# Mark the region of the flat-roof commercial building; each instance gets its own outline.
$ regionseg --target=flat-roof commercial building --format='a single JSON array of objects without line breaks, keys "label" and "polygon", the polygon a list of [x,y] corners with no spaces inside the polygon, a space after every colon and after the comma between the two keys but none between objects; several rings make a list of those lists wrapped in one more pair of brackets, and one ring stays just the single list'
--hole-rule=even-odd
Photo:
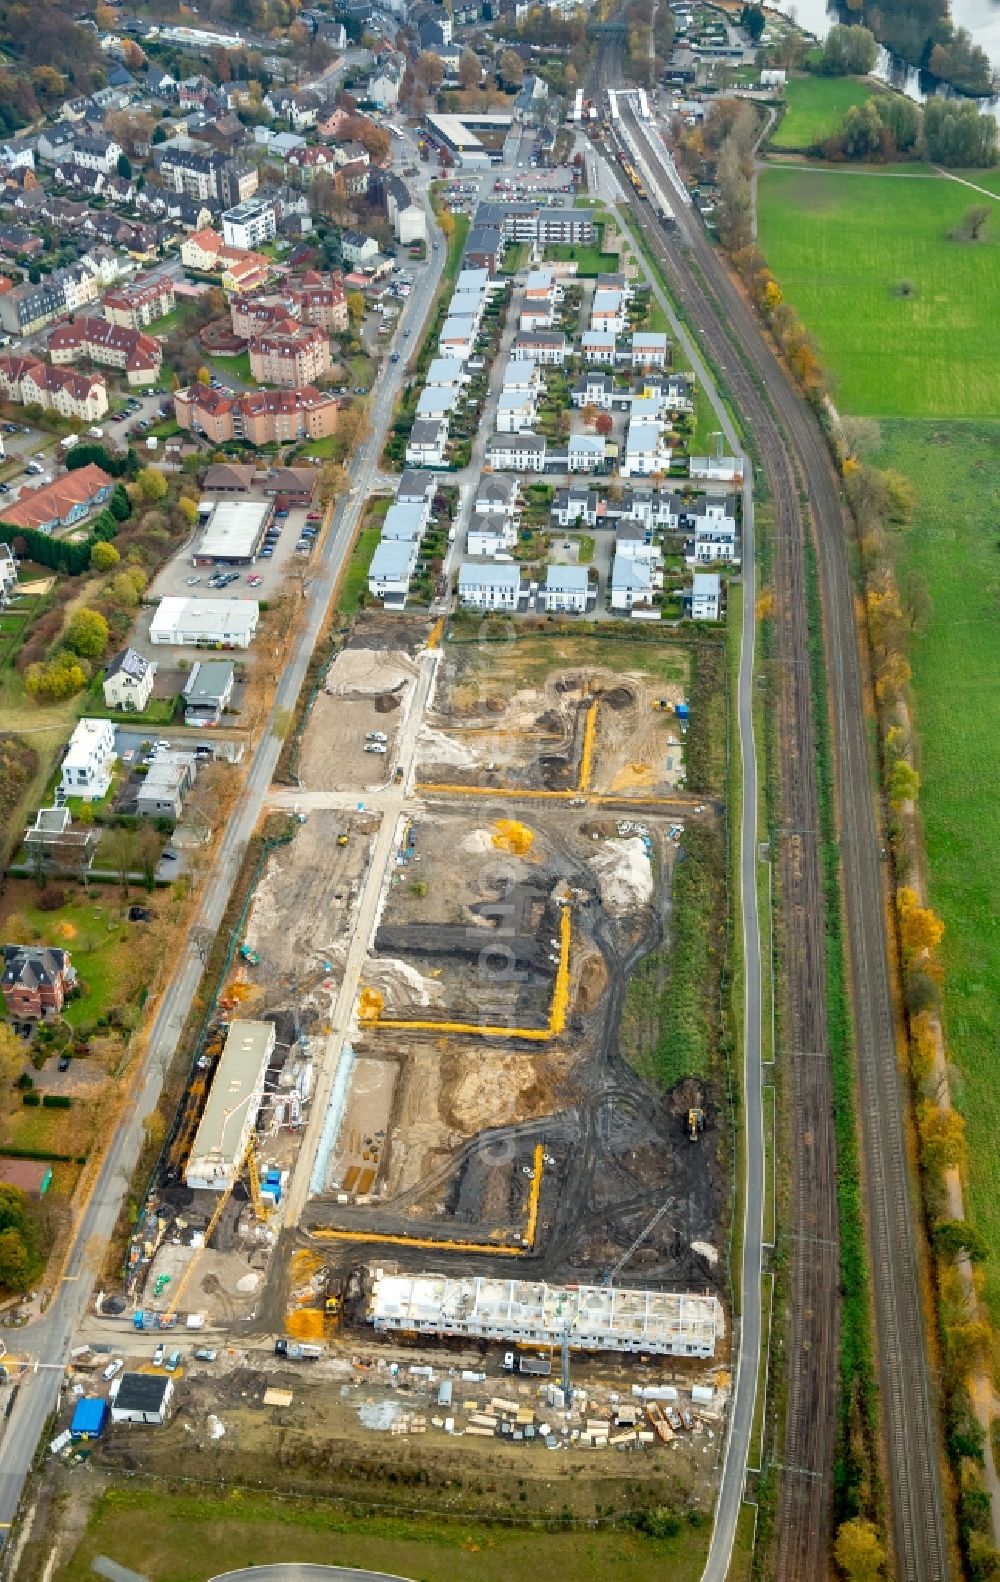
[{"label": "flat-roof commercial building", "polygon": [[376,1330],[559,1346],[567,1335],[571,1345],[580,1349],[712,1358],[725,1326],[723,1310],[717,1296],[592,1286],[558,1287],[538,1281],[480,1277],[454,1278],[438,1274],[400,1275],[376,1275],[368,1299],[366,1317]]},{"label": "flat-roof commercial building", "polygon": [[183,690],[185,705],[184,722],[190,726],[213,726],[218,724],[222,714],[228,706],[234,689],[235,675],[233,663],[226,661],[203,661],[194,664]]},{"label": "flat-roof commercial building", "polygon": [[166,817],[176,821],[181,811],[185,792],[193,785],[195,776],[195,754],[187,752],[158,751],[150,763],[137,795],[136,810],[137,816],[151,818]]},{"label": "flat-roof commercial building", "polygon": [[233,564],[251,564],[255,560],[263,535],[273,516],[274,506],[272,500],[255,500],[243,498],[221,500],[215,504],[193,557],[194,564],[201,565],[222,562]]},{"label": "flat-roof commercial building", "polygon": [[259,619],[259,606],[256,600],[232,598],[202,598],[194,599],[178,596],[167,596],[162,598],[150,624],[150,642],[155,645],[190,646],[207,646],[229,648],[248,648],[254,636]]},{"label": "flat-roof commercial building", "polygon": [[[501,138],[511,129],[513,116],[500,113],[475,112],[468,114],[428,114],[425,121],[437,140],[449,149],[460,166],[486,166],[501,159]],[[483,132],[488,139],[486,144],[476,132]],[[496,145],[489,148],[488,143]]]},{"label": "flat-roof commercial building", "polygon": [[266,1072],[275,1043],[275,1029],[273,1023],[236,1020],[231,1023],[194,1141],[185,1174],[186,1185],[193,1189],[224,1191],[232,1185],[238,1175],[263,1097]]}]

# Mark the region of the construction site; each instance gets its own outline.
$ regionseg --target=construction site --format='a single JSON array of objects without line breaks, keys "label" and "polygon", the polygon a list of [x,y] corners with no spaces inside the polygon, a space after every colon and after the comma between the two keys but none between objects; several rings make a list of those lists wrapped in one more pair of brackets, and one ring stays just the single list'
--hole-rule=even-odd
[{"label": "construction site", "polygon": [[[686,789],[689,653],[666,641],[625,644],[627,665],[612,673],[595,638],[558,638],[492,646],[428,642],[427,625],[394,621],[391,634],[358,627],[330,665],[302,735],[296,786],[273,795],[292,815],[293,838],[271,851],[254,887],[217,1013],[133,1249],[133,1292],[149,1328],[184,1321],[334,1347],[364,1331],[386,1344],[528,1341],[559,1351],[556,1331],[509,1319],[461,1329],[449,1320],[418,1322],[404,1302],[397,1322],[362,1298],[361,1267],[432,1290],[454,1276],[539,1290],[594,1289],[593,1312],[624,1294],[646,1319],[620,1343],[582,1323],[564,1344],[582,1354],[609,1349],[725,1365],[725,1111],[710,1083],[693,1076],[662,1092],[641,1080],[620,1050],[620,1024],[632,974],[649,952],[670,947],[673,876],[691,825],[721,826],[723,810]],[[238,1028],[270,1028],[255,1090],[233,1079],[230,1047]],[[228,1105],[211,1098],[222,1065]],[[200,1140],[215,1113],[215,1144]]]}]

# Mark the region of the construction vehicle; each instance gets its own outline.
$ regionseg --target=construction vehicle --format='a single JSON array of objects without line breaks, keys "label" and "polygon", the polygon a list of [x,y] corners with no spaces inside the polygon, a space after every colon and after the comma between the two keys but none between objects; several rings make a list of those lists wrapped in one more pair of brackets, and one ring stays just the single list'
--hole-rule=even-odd
[{"label": "construction vehicle", "polygon": [[247,962],[251,965],[257,966],[260,962],[260,953],[252,949],[247,944],[242,944],[239,948],[239,955],[241,959]]},{"label": "construction vehicle", "polygon": [[290,1341],[284,1338],[280,1338],[275,1341],[274,1354],[287,1360],[306,1361],[318,1360],[322,1355],[322,1347],[315,1345]]},{"label": "construction vehicle", "polygon": [[697,1141],[705,1126],[705,1117],[703,1109],[699,1107],[691,1107],[687,1113],[687,1129],[689,1140],[693,1142]]},{"label": "construction vehicle", "polygon": [[349,843],[349,837],[346,833],[342,833],[337,836],[336,843],[338,847],[346,847]]}]

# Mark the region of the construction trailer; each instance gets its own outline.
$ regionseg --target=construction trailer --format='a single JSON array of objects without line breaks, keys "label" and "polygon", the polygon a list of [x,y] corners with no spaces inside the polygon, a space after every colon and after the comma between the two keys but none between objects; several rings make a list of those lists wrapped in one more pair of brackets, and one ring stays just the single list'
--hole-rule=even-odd
[{"label": "construction trailer", "polygon": [[266,1073],[275,1044],[275,1027],[269,1022],[236,1020],[231,1022],[184,1173],[187,1187],[223,1192],[231,1190],[241,1169],[263,1099]]},{"label": "construction trailer", "polygon": [[479,1277],[453,1278],[440,1274],[389,1274],[376,1269],[368,1291],[366,1317],[377,1331],[483,1339],[562,1348],[567,1343],[575,1349],[711,1358],[726,1326],[722,1306],[715,1295],[590,1286],[558,1287],[540,1281]]}]

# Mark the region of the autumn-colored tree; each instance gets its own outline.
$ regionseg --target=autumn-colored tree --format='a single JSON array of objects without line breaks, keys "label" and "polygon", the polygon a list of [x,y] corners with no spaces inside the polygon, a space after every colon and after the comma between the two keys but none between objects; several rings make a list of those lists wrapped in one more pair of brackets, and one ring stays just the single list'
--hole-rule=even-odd
[{"label": "autumn-colored tree", "polygon": [[425,50],[418,57],[414,65],[413,69],[416,80],[426,91],[432,92],[440,88],[444,75],[444,64],[438,56]]},{"label": "autumn-colored tree", "polygon": [[482,68],[478,57],[472,49],[466,47],[462,51],[459,61],[458,70],[459,81],[463,90],[469,90],[479,86],[482,75]]},{"label": "autumn-colored tree", "polygon": [[902,694],[911,677],[911,668],[905,656],[896,650],[885,653],[878,665],[875,687],[877,697],[883,702],[897,698]]},{"label": "autumn-colored tree", "polygon": [[364,402],[355,399],[348,405],[340,409],[337,416],[337,435],[345,454],[350,454],[362,443],[370,428],[367,409]]},{"label": "autumn-colored tree", "polygon": [[177,502],[180,511],[190,525],[194,525],[198,518],[198,505],[196,501],[183,495]]},{"label": "autumn-colored tree", "polygon": [[197,375],[197,382],[205,386],[211,385],[211,374],[207,367],[202,366],[198,368]]},{"label": "autumn-colored tree", "polygon": [[776,280],[772,279],[766,285],[764,293],[764,305],[769,313],[780,306],[783,300],[783,294]]},{"label": "autumn-colored tree", "polygon": [[834,1553],[838,1565],[849,1582],[877,1582],[882,1577],[886,1554],[875,1525],[862,1517],[856,1517],[840,1525],[834,1547]]},{"label": "autumn-colored tree", "polygon": [[498,65],[499,77],[503,83],[512,88],[520,88],[524,78],[524,64],[520,56],[516,51],[508,49],[502,52]]},{"label": "autumn-colored tree", "polygon": [[581,414],[584,424],[589,428],[595,428],[598,415],[598,409],[594,404],[589,403],[584,406]]},{"label": "autumn-colored tree", "polygon": [[974,1263],[983,1262],[989,1256],[990,1248],[988,1241],[976,1228],[964,1220],[946,1220],[937,1225],[934,1231],[934,1244],[939,1257],[954,1260],[965,1257]]},{"label": "autumn-colored tree", "polygon": [[91,568],[98,572],[107,572],[120,563],[120,555],[114,545],[109,542],[98,540],[92,545],[90,559]]},{"label": "autumn-colored tree", "polygon": [[145,467],[139,471],[136,479],[142,498],[151,503],[162,500],[167,495],[167,482],[162,472],[152,467]]},{"label": "autumn-colored tree", "polygon": [[917,1122],[921,1145],[921,1159],[926,1169],[934,1173],[941,1173],[960,1164],[964,1156],[964,1120],[956,1110],[942,1108],[931,1100],[922,1100],[917,1107]]},{"label": "autumn-colored tree", "polygon": [[595,428],[597,433],[604,437],[610,435],[613,429],[613,420],[611,414],[606,411],[599,412],[595,421]]},{"label": "autumn-colored tree", "polygon": [[366,304],[363,294],[358,291],[347,292],[346,301],[351,326],[355,328],[359,325],[364,317]]},{"label": "autumn-colored tree", "polygon": [[893,765],[889,778],[889,797],[892,807],[898,811],[905,803],[915,801],[920,787],[920,775],[906,760],[900,759]]},{"label": "autumn-colored tree", "polygon": [[25,1068],[26,1060],[26,1047],[22,1039],[15,1034],[7,1023],[0,1023],[0,1079],[6,1087],[15,1082]]},{"label": "autumn-colored tree", "polygon": [[49,100],[59,98],[65,94],[67,87],[67,78],[51,66],[42,64],[34,68],[31,73],[32,84],[38,93],[44,98]]},{"label": "autumn-colored tree", "polygon": [[918,1083],[923,1083],[930,1077],[933,1071],[938,1049],[937,1021],[930,1010],[922,1010],[912,1017],[910,1024],[910,1041],[909,1045],[911,1074]]},{"label": "autumn-colored tree", "polygon": [[336,463],[328,462],[322,467],[318,482],[317,495],[321,504],[326,505],[332,500],[343,494],[349,486],[349,477],[344,467]]},{"label": "autumn-colored tree", "polygon": [[99,658],[105,651],[109,634],[108,622],[99,612],[84,606],[75,612],[68,623],[65,634],[65,643],[72,653],[89,658]]},{"label": "autumn-colored tree", "polygon": [[920,906],[916,893],[907,885],[898,890],[897,901],[901,939],[904,953],[909,960],[933,954],[944,935],[944,924],[931,908]]}]

